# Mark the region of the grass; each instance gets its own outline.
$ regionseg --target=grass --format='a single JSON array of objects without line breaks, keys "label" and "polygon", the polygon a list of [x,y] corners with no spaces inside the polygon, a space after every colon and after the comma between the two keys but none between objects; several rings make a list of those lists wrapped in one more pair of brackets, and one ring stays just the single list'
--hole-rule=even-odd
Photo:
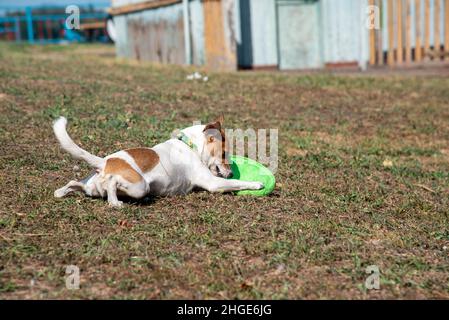
[{"label": "grass", "polygon": [[[449,78],[440,76],[337,76],[329,74],[308,75],[273,73],[211,73],[209,83],[185,81],[192,68],[133,63],[114,59],[112,48],[97,46],[23,46],[0,44],[0,247],[0,299],[25,298],[138,298],[172,299],[177,298],[247,298],[251,299],[316,298],[373,299],[382,298],[449,298],[448,214],[449,200]],[[279,128],[279,165],[276,175],[278,185],[271,197],[257,198],[199,192],[183,196],[130,202],[121,210],[110,209],[105,201],[80,195],[56,200],[52,192],[71,179],[80,179],[90,171],[86,165],[75,161],[60,150],[51,130],[52,119],[60,115],[68,116],[70,135],[89,151],[102,156],[126,147],[150,146],[167,139],[173,129],[188,126],[195,120],[205,121],[225,113],[227,128]],[[381,289],[376,291],[364,289],[365,269],[370,265],[378,265],[381,273]],[[72,291],[65,288],[65,266],[74,264],[81,269],[81,289]]]}]

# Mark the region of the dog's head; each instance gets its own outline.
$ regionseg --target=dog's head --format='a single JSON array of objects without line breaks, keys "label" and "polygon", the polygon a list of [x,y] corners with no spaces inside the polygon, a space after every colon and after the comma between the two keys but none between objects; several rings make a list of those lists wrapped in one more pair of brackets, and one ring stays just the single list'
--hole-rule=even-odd
[{"label": "dog's head", "polygon": [[222,115],[219,119],[206,125],[203,131],[205,141],[204,146],[205,146],[204,150],[207,154],[207,165],[210,171],[216,176],[227,178],[232,177],[232,171],[230,165],[228,150],[228,143],[226,139],[225,132],[223,125],[224,120]]}]

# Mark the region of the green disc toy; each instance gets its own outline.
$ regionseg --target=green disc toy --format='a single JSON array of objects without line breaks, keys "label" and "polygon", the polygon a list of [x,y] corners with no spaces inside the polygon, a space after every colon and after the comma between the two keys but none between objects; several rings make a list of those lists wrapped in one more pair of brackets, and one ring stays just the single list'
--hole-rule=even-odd
[{"label": "green disc toy", "polygon": [[236,195],[246,195],[261,196],[265,196],[269,194],[274,190],[275,184],[275,178],[271,171],[267,168],[261,164],[251,159],[245,157],[235,156],[231,156],[231,168],[233,175],[232,179],[248,181],[256,181],[264,183],[264,188],[260,190],[246,190],[236,191]]}]

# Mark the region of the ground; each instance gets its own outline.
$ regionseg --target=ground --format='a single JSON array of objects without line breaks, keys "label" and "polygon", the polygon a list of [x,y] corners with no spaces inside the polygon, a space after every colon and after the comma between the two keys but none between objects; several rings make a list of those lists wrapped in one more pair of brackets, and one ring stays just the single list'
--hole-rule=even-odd
[{"label": "ground", "polygon": [[[114,59],[113,47],[91,46],[36,46],[0,44],[0,299],[25,298],[151,298],[162,299],[185,298],[262,298],[327,298],[360,299],[397,298],[449,298],[449,227],[448,223],[449,187],[449,72],[446,66],[435,74],[394,73],[369,75],[350,75],[242,72],[238,73],[209,73],[209,82],[185,81],[194,68],[155,65]],[[194,120],[206,121],[225,114],[227,128],[277,128],[279,132],[279,165],[276,174],[277,186],[272,196],[261,198],[199,192],[188,195],[127,202],[123,209],[111,209],[104,200],[77,195],[55,200],[52,192],[72,179],[78,179],[88,174],[89,168],[62,151],[51,130],[52,119],[63,114],[69,119],[69,132],[75,141],[94,154],[105,155],[126,147],[151,146],[168,138],[173,129],[189,126]],[[80,267],[81,282],[79,291],[65,289],[65,271],[68,264]],[[375,264],[380,268],[380,290],[365,289],[366,267]]]}]

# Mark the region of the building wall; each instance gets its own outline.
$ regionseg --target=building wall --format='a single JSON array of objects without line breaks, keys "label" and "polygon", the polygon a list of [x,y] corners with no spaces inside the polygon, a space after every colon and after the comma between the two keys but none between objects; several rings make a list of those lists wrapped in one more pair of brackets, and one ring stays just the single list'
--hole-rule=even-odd
[{"label": "building wall", "polygon": [[235,9],[234,0],[202,0],[204,16],[204,34],[205,62],[206,66],[215,70],[236,70],[237,66],[235,18]]},{"label": "building wall", "polygon": [[117,44],[117,52],[121,57],[122,55],[139,60],[145,60],[166,63],[185,64],[185,55],[184,32],[182,3],[128,14],[125,16],[118,16],[114,19],[120,29],[126,29],[119,34]]},{"label": "building wall", "polygon": [[278,62],[277,51],[276,18],[276,13],[275,0],[236,0],[236,15],[240,25],[237,43],[237,48],[239,65],[243,67],[254,67],[277,66]]},{"label": "building wall", "polygon": [[[117,31],[116,52],[118,57],[123,57],[168,63],[186,64],[184,29],[183,4],[178,2],[177,4],[126,14],[114,16],[114,21]],[[191,62],[196,65],[202,65],[206,63],[205,54],[204,27],[204,16],[202,0],[189,0],[189,19],[191,51]],[[147,0],[113,0],[112,7],[119,7],[125,5],[142,2]]]},{"label": "building wall", "polygon": [[366,0],[321,0],[322,28],[323,52],[324,62],[328,64],[341,63],[356,62],[363,68],[368,58],[368,29],[364,27],[366,18],[365,9],[368,4]]},{"label": "building wall", "polygon": [[[318,4],[319,14],[319,35],[321,43],[317,44],[320,49],[320,59],[322,59],[322,65],[329,64],[355,62],[363,67],[368,59],[368,32],[364,27],[364,10],[367,4],[367,0],[319,0]],[[239,65],[243,67],[251,67],[278,66],[280,59],[277,54],[284,54],[278,50],[279,40],[279,24],[285,21],[279,21],[277,10],[277,0],[236,0],[236,16],[240,18],[240,33],[238,39],[238,55]],[[300,30],[292,30],[292,32],[300,32]],[[317,66],[315,62],[311,67]]]},{"label": "building wall", "polygon": [[323,56],[321,28],[321,9],[319,1],[289,0],[276,0],[278,46],[279,68],[284,70],[307,69],[315,69],[323,67]]},{"label": "building wall", "polygon": [[116,7],[120,6],[125,5],[136,3],[143,2],[147,0],[111,0],[111,3],[112,7]]},{"label": "building wall", "polygon": [[128,57],[130,56],[129,51],[128,39],[127,34],[128,30],[127,25],[127,21],[126,16],[122,15],[120,15],[113,18],[117,36],[115,43],[115,47],[116,53],[117,56],[123,58]]},{"label": "building wall", "polygon": [[[231,64],[252,68],[278,66],[280,61],[279,38],[279,19],[277,12],[277,2],[286,0],[222,0],[220,9],[210,0],[189,0],[192,62],[198,65],[204,64],[232,69]],[[114,17],[117,28],[118,39],[116,44],[118,56],[174,63],[185,63],[185,50],[182,3]],[[369,0],[318,0],[319,20],[319,53],[322,63],[319,65],[356,62],[363,68],[368,60],[368,31],[365,27],[365,17],[364,12]],[[114,7],[145,0],[113,0]],[[223,23],[215,23],[219,14],[223,16]],[[236,52],[237,58],[230,57]],[[216,43],[221,36],[220,43]],[[215,34],[219,30],[220,35]]]},{"label": "building wall", "polygon": [[198,65],[205,65],[204,26],[204,21],[203,8],[201,0],[191,0],[189,4],[190,20],[190,30],[191,28],[190,36],[192,47],[192,60],[193,64]]}]

